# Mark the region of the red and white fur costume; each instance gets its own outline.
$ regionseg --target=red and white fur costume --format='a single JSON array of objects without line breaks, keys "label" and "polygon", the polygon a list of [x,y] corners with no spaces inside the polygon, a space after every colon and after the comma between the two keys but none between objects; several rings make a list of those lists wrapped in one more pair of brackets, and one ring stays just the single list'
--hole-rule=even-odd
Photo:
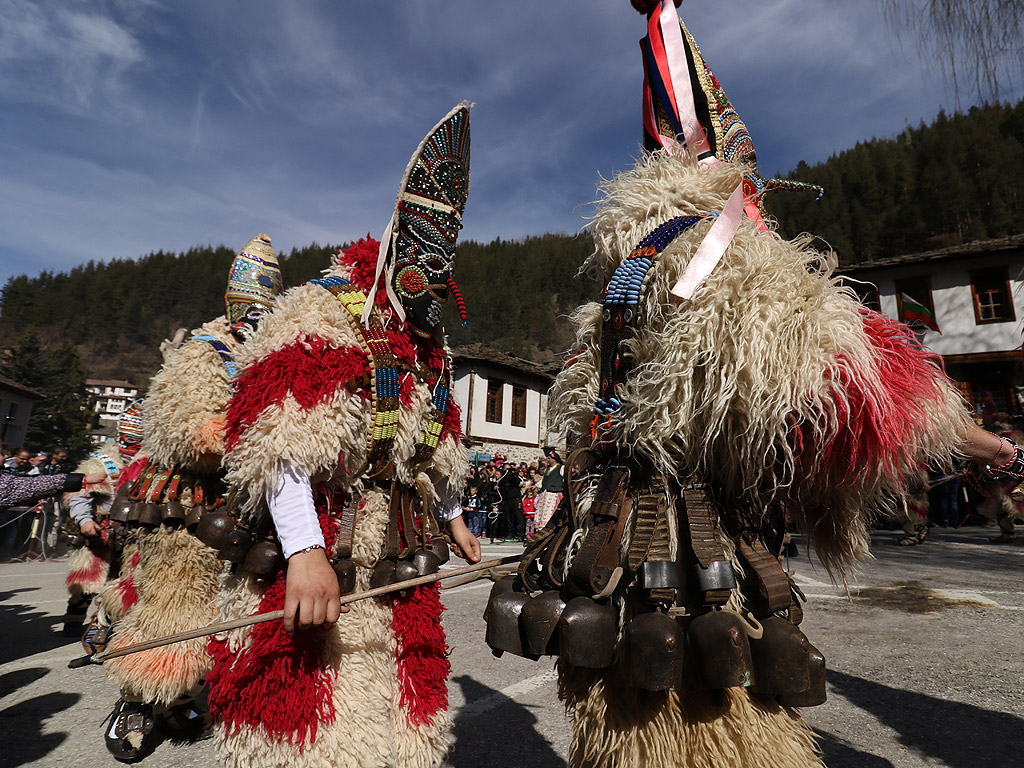
[{"label": "red and white fur costume", "polygon": [[[233,631],[210,643],[216,662],[210,677],[210,707],[219,722],[216,739],[219,758],[230,767],[319,766],[428,768],[440,764],[448,748],[447,679],[449,667],[437,585],[417,588],[405,595],[357,602],[332,627],[285,634],[279,621]],[[241,353],[245,367],[228,414],[226,464],[229,482],[249,497],[249,515],[268,514],[262,500],[277,482],[286,463],[311,478],[321,529],[331,555],[341,506],[347,502],[358,507],[353,546],[357,591],[368,588],[371,569],[380,556],[388,517],[388,492],[363,481],[371,423],[368,360],[347,311],[330,292],[311,283],[286,292]],[[413,465],[415,445],[428,421],[432,382],[401,375],[399,429],[392,450],[397,478],[411,486],[420,474],[458,494],[468,472],[457,407],[451,403],[437,449],[426,468]],[[226,620],[283,607],[286,577],[283,571],[267,584],[245,577],[228,577],[220,601],[220,617]],[[414,336],[392,315],[382,288],[376,301],[397,358],[412,368],[419,362],[436,371],[449,363],[439,342]],[[366,238],[342,253],[327,274],[342,276],[367,293],[373,281],[379,243]]]}]

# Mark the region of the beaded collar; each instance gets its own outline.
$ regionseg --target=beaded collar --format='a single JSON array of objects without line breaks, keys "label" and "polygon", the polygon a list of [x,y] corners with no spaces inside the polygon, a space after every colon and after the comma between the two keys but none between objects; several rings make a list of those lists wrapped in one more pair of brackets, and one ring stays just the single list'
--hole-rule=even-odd
[{"label": "beaded collar", "polygon": [[[375,308],[369,314],[367,323],[361,322],[368,297],[361,290],[346,279],[336,276],[330,276],[310,281],[332,293],[347,311],[345,315],[359,338],[369,360],[371,381],[370,386],[373,426],[370,433],[368,466],[374,475],[376,466],[386,467],[398,429],[400,407],[399,394],[399,362],[393,351],[390,341]],[[449,365],[438,373],[433,389],[430,416],[416,446],[414,462],[421,464],[429,460],[437,446],[448,406],[450,390]]]},{"label": "beaded collar", "polygon": [[681,233],[691,228],[709,216],[697,215],[676,217],[665,222],[643,238],[613,274],[602,294],[603,314],[599,395],[594,404],[595,417],[592,426],[594,437],[600,421],[610,422],[614,413],[621,407],[619,392],[632,366],[632,359],[619,349],[622,342],[634,336],[638,326],[639,307],[654,267],[663,250]]}]

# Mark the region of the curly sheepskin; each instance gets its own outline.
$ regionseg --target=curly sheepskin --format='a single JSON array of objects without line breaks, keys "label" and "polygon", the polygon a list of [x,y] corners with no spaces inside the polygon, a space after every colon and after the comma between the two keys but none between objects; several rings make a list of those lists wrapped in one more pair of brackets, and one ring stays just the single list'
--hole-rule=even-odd
[{"label": "curly sheepskin", "polygon": [[[910,335],[885,318],[866,311],[829,271],[827,257],[811,248],[809,236],[788,241],[743,222],[721,262],[689,302],[669,294],[713,222],[710,218],[678,236],[659,258],[640,310],[642,329],[628,347],[636,363],[622,393],[623,406],[603,435],[649,459],[664,474],[684,478],[699,475],[713,482],[736,508],[756,517],[776,502],[798,519],[825,566],[836,573],[867,555],[867,511],[885,505],[920,463],[947,463],[964,439],[970,415],[937,361],[920,350]],[[645,235],[672,217],[720,211],[742,176],[741,166],[700,166],[687,154],[654,153],[604,186],[604,197],[592,222],[596,251],[585,267],[605,280]],[[597,302],[581,306],[574,315],[579,350],[556,380],[551,393],[551,423],[566,423],[571,434],[588,436],[597,392],[602,308]]]}]

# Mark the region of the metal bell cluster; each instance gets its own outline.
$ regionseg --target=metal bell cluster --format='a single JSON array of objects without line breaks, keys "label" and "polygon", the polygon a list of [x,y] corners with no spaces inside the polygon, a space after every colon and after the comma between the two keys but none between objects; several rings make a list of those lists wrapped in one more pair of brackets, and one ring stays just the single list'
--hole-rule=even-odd
[{"label": "metal bell cluster", "polygon": [[[427,546],[414,550],[408,557],[400,559],[382,559],[374,566],[370,579],[370,588],[377,588],[435,573],[447,562],[450,556],[447,542],[440,538],[435,538]],[[339,577],[339,585],[342,589],[342,595],[354,590],[354,568],[349,578],[347,566],[340,565],[347,560],[341,560],[333,565]],[[345,571],[344,578],[338,567]]]}]

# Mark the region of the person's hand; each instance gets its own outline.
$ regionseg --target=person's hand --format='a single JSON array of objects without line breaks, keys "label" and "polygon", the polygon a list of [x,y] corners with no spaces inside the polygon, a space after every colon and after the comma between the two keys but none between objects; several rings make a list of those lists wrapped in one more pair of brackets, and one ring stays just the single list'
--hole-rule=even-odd
[{"label": "person's hand", "polygon": [[478,563],[481,558],[481,551],[479,542],[474,534],[470,532],[461,515],[449,521],[449,527],[453,540],[451,547],[453,553],[470,563]]},{"label": "person's hand", "polygon": [[103,472],[98,472],[85,475],[83,479],[83,485],[94,485],[102,483],[107,480],[107,475]]},{"label": "person's hand", "polygon": [[296,553],[288,559],[286,577],[286,589],[283,624],[284,630],[290,635],[297,626],[302,629],[336,622],[341,613],[350,610],[340,605],[340,592],[336,574],[331,566],[323,549],[319,548]]},{"label": "person's hand", "polygon": [[91,538],[98,537],[100,533],[99,528],[95,521],[88,520],[80,524],[79,528],[82,535]]}]

